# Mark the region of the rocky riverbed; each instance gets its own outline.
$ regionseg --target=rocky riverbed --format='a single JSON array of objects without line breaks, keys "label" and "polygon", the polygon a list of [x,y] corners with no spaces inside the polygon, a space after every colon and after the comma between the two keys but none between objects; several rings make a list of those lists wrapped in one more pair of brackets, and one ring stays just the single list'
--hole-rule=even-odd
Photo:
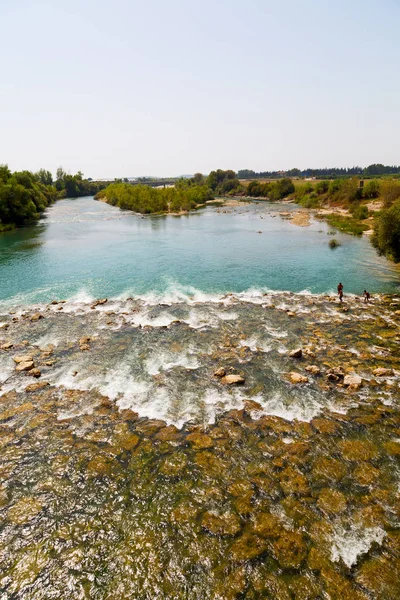
[{"label": "rocky riverbed", "polygon": [[329,296],[253,293],[169,303],[139,299],[62,302],[11,309],[0,315],[0,515],[0,599],[203,599],[266,598],[287,600],[348,599],[393,600],[400,597],[400,355],[399,351],[400,297],[376,296],[369,305],[354,297],[347,297],[343,306]]}]

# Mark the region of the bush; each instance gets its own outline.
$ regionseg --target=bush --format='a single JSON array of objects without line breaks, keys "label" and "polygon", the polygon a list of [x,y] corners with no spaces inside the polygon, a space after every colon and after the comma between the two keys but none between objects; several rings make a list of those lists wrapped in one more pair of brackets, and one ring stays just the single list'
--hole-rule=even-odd
[{"label": "bush", "polygon": [[318,182],[315,189],[317,194],[320,195],[327,193],[329,188],[329,181],[325,180]]},{"label": "bush", "polygon": [[363,189],[363,197],[366,199],[374,199],[378,197],[380,192],[380,188],[379,183],[377,180],[369,180]]},{"label": "bush", "polygon": [[187,187],[157,189],[144,185],[134,185],[123,183],[115,183],[110,185],[104,190],[100,191],[95,197],[97,199],[105,198],[109,204],[139,213],[146,214],[168,212],[179,212],[183,210],[191,210],[213,198],[212,194],[206,185],[187,185]]},{"label": "bush", "polygon": [[381,192],[384,205],[385,208],[389,208],[400,196],[400,182],[393,180],[386,180],[382,182],[381,187]]},{"label": "bush", "polygon": [[373,244],[377,249],[379,253],[384,255],[396,262],[400,262],[400,200],[397,200],[391,207],[383,210],[376,219],[374,233],[371,240]]},{"label": "bush", "polygon": [[369,212],[367,206],[358,204],[351,209],[350,210],[354,218],[359,220],[363,220],[369,217]]}]

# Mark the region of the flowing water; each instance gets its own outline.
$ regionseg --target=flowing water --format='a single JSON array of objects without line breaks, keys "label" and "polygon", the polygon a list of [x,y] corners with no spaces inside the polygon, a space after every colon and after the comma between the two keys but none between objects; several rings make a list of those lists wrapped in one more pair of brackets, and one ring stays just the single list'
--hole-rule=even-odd
[{"label": "flowing water", "polygon": [[[0,600],[95,599],[103,600],[220,599],[323,600],[327,599],[388,600],[400,598],[400,380],[398,271],[376,255],[367,240],[334,234],[343,246],[330,251],[327,225],[314,221],[309,228],[296,227],[278,213],[297,209],[261,203],[230,208],[210,208],[186,217],[138,217],[89,199],[58,202],[37,227],[2,236],[0,260]],[[370,305],[348,292],[342,305],[328,292],[341,278],[346,292],[375,291]],[[218,368],[242,378],[241,386],[215,374]],[[300,347],[302,356],[289,356]]]},{"label": "flowing water", "polygon": [[367,239],[335,233],[335,237],[343,245],[332,251],[329,247],[329,228],[325,222],[313,221],[310,227],[297,227],[278,213],[298,210],[295,206],[263,202],[223,209],[210,208],[182,217],[140,217],[88,198],[61,201],[49,209],[46,216],[39,225],[0,236],[0,300],[7,300],[9,304],[27,304],[71,297],[80,293],[96,298],[101,297],[135,296],[152,293],[172,298],[196,289],[211,295],[252,289],[300,291],[307,290],[313,293],[323,293],[334,289],[341,279],[347,292],[361,294],[365,288],[372,292],[393,292],[400,287],[400,271],[383,258],[379,258]]}]

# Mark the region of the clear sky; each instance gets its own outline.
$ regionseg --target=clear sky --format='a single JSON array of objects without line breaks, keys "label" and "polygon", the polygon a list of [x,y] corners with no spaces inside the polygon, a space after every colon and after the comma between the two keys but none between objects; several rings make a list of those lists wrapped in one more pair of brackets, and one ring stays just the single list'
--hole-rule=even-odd
[{"label": "clear sky", "polygon": [[374,162],[400,164],[400,0],[90,0],[0,0],[1,52],[0,99],[0,163],[8,163],[11,170],[49,168],[53,173],[60,164],[71,174],[79,170],[92,177],[187,174],[221,168],[262,170],[313,167],[367,165]]}]

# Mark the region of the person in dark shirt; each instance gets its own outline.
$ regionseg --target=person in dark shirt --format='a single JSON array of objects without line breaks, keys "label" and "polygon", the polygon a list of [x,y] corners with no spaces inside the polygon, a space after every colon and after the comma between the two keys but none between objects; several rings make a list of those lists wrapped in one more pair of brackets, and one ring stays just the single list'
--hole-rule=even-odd
[{"label": "person in dark shirt", "polygon": [[341,303],[342,301],[343,303],[343,285],[341,282],[338,285],[337,289],[338,291],[338,295]]},{"label": "person in dark shirt", "polygon": [[364,302],[367,303],[369,303],[370,295],[370,293],[366,290],[364,290],[363,294],[364,298]]}]

